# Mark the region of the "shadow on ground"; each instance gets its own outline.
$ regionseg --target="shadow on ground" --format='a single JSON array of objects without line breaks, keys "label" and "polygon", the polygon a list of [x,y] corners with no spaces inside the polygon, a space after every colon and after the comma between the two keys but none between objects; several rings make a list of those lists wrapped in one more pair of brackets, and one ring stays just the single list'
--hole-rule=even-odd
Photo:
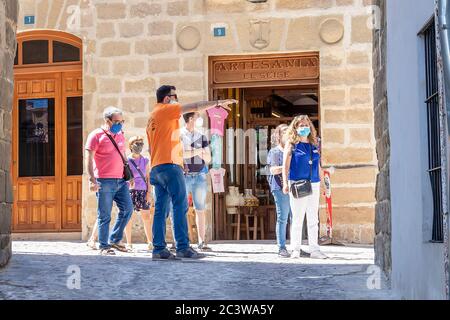
[{"label": "shadow on ground", "polygon": [[[210,254],[207,258],[195,261],[152,261],[149,253],[138,253],[131,257],[125,254],[113,257],[106,257],[92,254],[92,251],[71,252],[69,246],[67,252],[59,254],[27,251],[15,252],[9,266],[0,272],[0,299],[167,299],[186,300],[193,299],[206,300],[217,299],[244,300],[251,299],[262,300],[385,299],[392,298],[390,291],[383,288],[379,290],[370,290],[367,285],[370,274],[366,272],[371,263],[355,263],[313,262],[309,259],[290,260],[270,259],[265,260],[260,258],[262,253],[236,250],[236,246],[229,250],[222,249]],[[77,276],[69,272],[70,268],[80,270],[80,289],[70,289],[71,279]]]}]

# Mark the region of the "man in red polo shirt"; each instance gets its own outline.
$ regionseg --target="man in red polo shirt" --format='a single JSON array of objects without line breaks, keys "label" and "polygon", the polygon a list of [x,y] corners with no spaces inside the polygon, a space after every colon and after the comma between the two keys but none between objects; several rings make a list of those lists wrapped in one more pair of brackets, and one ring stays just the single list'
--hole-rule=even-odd
[{"label": "man in red polo shirt", "polygon": [[[121,155],[109,138],[113,138],[121,152],[125,157],[126,144],[124,135],[122,129],[124,123],[122,111],[114,107],[109,107],[103,112],[104,119],[104,123],[101,128],[96,129],[89,134],[85,147],[86,151],[86,166],[89,177],[89,182],[90,190],[96,192],[98,203],[98,231],[101,255],[115,255],[113,248],[125,252],[127,251],[123,245],[119,244],[122,239],[124,229],[128,222],[133,211],[133,205],[129,190],[129,187],[123,176],[124,167]],[[111,219],[111,213],[113,202],[116,202],[119,212],[118,217],[111,233],[109,236],[109,227]]]}]

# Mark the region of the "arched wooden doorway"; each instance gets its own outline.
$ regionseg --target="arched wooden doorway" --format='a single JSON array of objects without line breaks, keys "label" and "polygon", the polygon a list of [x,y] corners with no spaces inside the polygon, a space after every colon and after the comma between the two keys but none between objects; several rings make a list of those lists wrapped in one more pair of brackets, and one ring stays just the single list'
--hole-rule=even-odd
[{"label": "arched wooden doorway", "polygon": [[78,37],[62,32],[46,30],[35,30],[17,34],[18,46],[14,69],[15,78],[13,114],[13,161],[12,166],[14,199],[13,212],[13,232],[46,232],[81,231],[82,161],[82,41]]}]

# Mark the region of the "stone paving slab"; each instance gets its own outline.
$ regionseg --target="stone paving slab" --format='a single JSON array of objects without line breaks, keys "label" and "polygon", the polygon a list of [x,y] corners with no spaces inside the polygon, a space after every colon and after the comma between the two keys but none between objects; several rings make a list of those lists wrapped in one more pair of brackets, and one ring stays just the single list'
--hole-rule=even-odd
[{"label": "stone paving slab", "polygon": [[[367,269],[373,265],[374,257],[373,247],[341,247],[327,246],[322,249],[331,258],[328,260],[315,260],[307,258],[293,259],[281,259],[276,256],[277,249],[274,244],[245,242],[235,243],[211,243],[213,251],[206,258],[195,261],[186,260],[178,261],[153,261],[144,244],[137,244],[133,253],[117,253],[117,256],[99,256],[98,251],[91,250],[84,243],[77,241],[14,241],[13,246],[13,257],[8,267],[0,271],[0,299],[154,299],[197,300],[226,299],[240,300],[255,299],[259,300],[342,299],[395,299],[381,277],[381,289],[369,290],[367,283],[369,276]],[[67,268],[79,268],[81,276],[80,289],[69,289],[67,283],[71,274]]]}]

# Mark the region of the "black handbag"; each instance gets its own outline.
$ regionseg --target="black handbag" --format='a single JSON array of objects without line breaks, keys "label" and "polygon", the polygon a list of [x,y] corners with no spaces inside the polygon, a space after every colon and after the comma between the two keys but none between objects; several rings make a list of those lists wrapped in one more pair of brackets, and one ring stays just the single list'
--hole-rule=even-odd
[{"label": "black handbag", "polygon": [[123,179],[126,181],[130,181],[134,179],[134,176],[129,166],[129,164],[121,152],[114,139],[104,130],[103,130],[108,137],[111,141],[121,157],[124,166],[123,173]]},{"label": "black handbag", "polygon": [[312,146],[311,144],[310,162],[309,160],[310,168],[310,176],[309,180],[306,180],[306,179],[293,182],[291,185],[290,190],[294,198],[298,199],[301,198],[305,197],[312,194],[312,188],[311,184],[312,174],[312,163],[313,165],[312,156]]}]

